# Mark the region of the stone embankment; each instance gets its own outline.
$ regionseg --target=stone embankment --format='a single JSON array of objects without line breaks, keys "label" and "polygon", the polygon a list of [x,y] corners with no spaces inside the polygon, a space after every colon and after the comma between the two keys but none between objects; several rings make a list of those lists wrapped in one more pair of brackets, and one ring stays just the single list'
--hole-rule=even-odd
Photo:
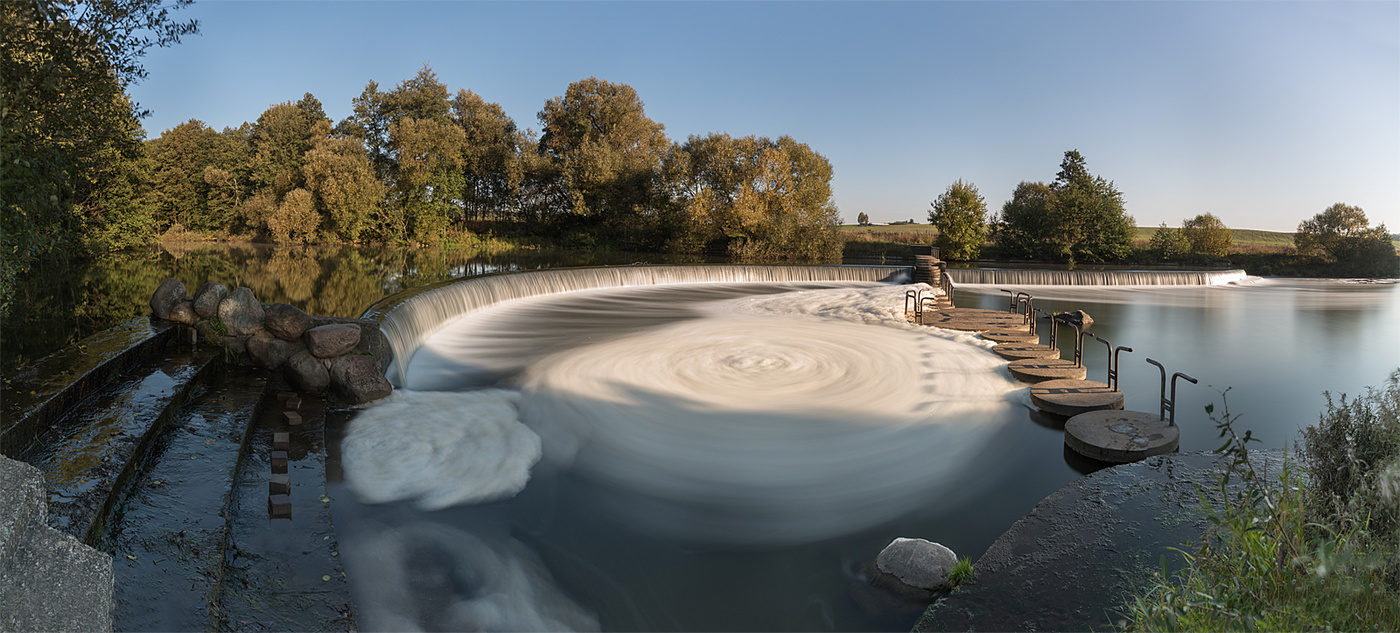
[{"label": "stone embankment", "polygon": [[330,390],[351,403],[360,404],[388,396],[393,391],[383,372],[393,360],[391,346],[375,320],[312,316],[289,304],[259,302],[250,288],[242,287],[231,290],[217,282],[204,283],[189,297],[182,282],[167,278],[152,295],[150,305],[155,316],[181,324],[189,328],[182,336],[220,346],[231,359],[248,361],[262,368],[282,371],[289,383],[297,390],[314,393]]}]

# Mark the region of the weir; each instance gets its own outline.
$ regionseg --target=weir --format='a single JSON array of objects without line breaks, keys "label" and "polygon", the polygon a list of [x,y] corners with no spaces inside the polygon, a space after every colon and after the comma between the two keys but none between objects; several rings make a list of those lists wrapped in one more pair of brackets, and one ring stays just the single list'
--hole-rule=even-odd
[{"label": "weir", "polygon": [[393,349],[394,363],[388,372],[388,378],[397,388],[404,385],[407,365],[412,356],[428,337],[452,319],[504,301],[593,289],[704,283],[758,283],[836,281],[895,281],[908,276],[910,268],[902,266],[803,266],[703,265],[699,266],[642,266],[563,269],[492,275],[454,282],[389,298],[371,307],[362,317],[378,319]]},{"label": "weir", "polygon": [[1211,271],[1139,271],[996,269],[948,268],[945,273],[955,284],[998,284],[1021,285],[1086,286],[1208,286],[1228,284],[1246,279],[1246,272],[1238,269]]}]

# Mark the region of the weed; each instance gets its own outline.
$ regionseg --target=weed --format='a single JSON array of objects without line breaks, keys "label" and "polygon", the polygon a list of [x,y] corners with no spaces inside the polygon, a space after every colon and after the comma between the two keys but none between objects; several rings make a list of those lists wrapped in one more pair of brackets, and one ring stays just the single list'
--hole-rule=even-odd
[{"label": "weed", "polygon": [[971,578],[975,567],[969,558],[961,557],[949,573],[948,582],[951,587],[955,588]]}]

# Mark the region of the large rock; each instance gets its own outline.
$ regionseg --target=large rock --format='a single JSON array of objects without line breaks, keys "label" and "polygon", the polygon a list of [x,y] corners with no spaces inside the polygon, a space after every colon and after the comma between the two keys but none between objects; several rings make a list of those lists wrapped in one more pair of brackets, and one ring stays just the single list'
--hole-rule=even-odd
[{"label": "large rock", "polygon": [[228,288],[219,282],[206,282],[197,289],[193,297],[193,306],[195,313],[204,318],[211,318],[217,316],[219,304],[230,294]]},{"label": "large rock", "polygon": [[335,358],[332,362],[330,370],[331,384],[337,394],[351,403],[359,404],[386,397],[392,393],[392,387],[385,377],[376,360],[370,356],[358,354],[349,354]]},{"label": "large rock", "polygon": [[381,371],[386,370],[393,360],[393,352],[388,340],[377,321],[370,319],[354,319],[317,316],[311,317],[311,328],[332,324],[355,324],[361,328],[360,341],[352,352],[371,355],[380,365]]},{"label": "large rock", "polygon": [[169,278],[160,284],[152,296],[149,303],[154,315],[162,319],[168,319],[172,311],[186,296],[186,289],[182,282],[173,278]]},{"label": "large rock", "polygon": [[251,289],[246,287],[240,287],[233,291],[219,303],[218,312],[218,317],[227,329],[227,334],[234,336],[250,336],[262,328],[265,315],[262,305],[258,302]]},{"label": "large rock", "polygon": [[1093,318],[1081,309],[1062,313],[1058,313],[1055,317],[1063,323],[1068,323],[1078,325],[1082,330],[1087,328],[1094,323]]},{"label": "large rock", "polygon": [[292,355],[303,348],[299,343],[286,341],[279,338],[257,336],[248,339],[246,345],[247,353],[254,364],[260,367],[274,370],[284,365]]},{"label": "large rock", "polygon": [[311,320],[309,315],[300,309],[285,303],[276,303],[266,306],[264,322],[266,329],[279,338],[288,341],[297,341],[310,326]]},{"label": "large rock", "polygon": [[958,561],[953,551],[943,545],[922,539],[896,538],[877,557],[875,566],[878,571],[893,577],[901,584],[912,589],[926,591],[936,591],[949,588],[948,579],[949,574]]},{"label": "large rock", "polygon": [[340,323],[311,328],[305,332],[305,339],[307,347],[311,354],[319,358],[331,358],[351,352],[360,342],[361,328],[355,323]]},{"label": "large rock", "polygon": [[186,300],[182,300],[171,309],[167,318],[172,321],[187,325],[192,325],[198,321],[198,317],[194,308],[192,301]]},{"label": "large rock", "polygon": [[326,389],[330,383],[329,372],[322,362],[305,349],[300,349],[289,358],[284,366],[285,376],[295,389],[306,392],[320,392]]}]

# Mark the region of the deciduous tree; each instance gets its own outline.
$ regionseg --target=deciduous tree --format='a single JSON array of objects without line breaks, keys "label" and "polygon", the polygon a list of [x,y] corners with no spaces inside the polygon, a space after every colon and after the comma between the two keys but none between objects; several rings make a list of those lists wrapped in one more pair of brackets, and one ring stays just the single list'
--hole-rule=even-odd
[{"label": "deciduous tree", "polygon": [[1212,214],[1206,213],[1187,220],[1183,221],[1181,232],[1183,237],[1188,241],[1191,251],[1217,257],[1224,257],[1228,255],[1232,240],[1231,230],[1218,218]]},{"label": "deciduous tree", "polygon": [[941,256],[950,260],[973,260],[979,255],[984,239],[986,208],[984,199],[972,183],[965,183],[960,179],[948,187],[931,205],[929,219],[939,232],[938,242]]},{"label": "deciduous tree", "polygon": [[1364,276],[1395,276],[1397,272],[1395,250],[1385,225],[1370,227],[1362,208],[1337,202],[1311,219],[1300,222],[1294,237],[1295,244],[1300,254],[1316,256],[1339,264],[1343,273]]},{"label": "deciduous tree", "polygon": [[1169,227],[1164,221],[1150,238],[1150,248],[1158,259],[1166,261],[1177,261],[1190,252],[1190,244],[1180,230]]}]

